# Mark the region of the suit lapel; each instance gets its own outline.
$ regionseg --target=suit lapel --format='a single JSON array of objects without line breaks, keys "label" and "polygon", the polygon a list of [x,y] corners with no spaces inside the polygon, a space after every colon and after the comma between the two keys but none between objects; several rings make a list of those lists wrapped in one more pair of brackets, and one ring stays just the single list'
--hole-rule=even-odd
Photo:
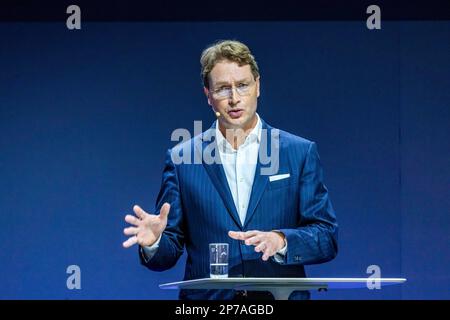
[{"label": "suit lapel", "polygon": [[[205,162],[203,158],[202,163],[212,182],[219,194],[223,201],[228,212],[232,218],[242,231],[243,226],[242,225],[236,208],[234,202],[226,177],[222,164],[215,161],[210,164]],[[215,122],[212,127],[203,134],[202,149],[201,151],[203,156],[203,152],[207,147],[207,150],[211,150],[212,157],[216,156],[215,152],[219,153],[218,152],[215,136]],[[220,160],[220,157],[217,153],[217,156]]]},{"label": "suit lapel", "polygon": [[[267,185],[269,175],[260,174],[263,168],[268,168],[273,165],[273,161],[278,161],[278,157],[272,157],[272,127],[268,125],[261,119],[262,123],[262,129],[260,147],[265,145],[267,149],[262,151],[266,157],[270,158],[272,162],[261,164],[260,151],[258,154],[258,159],[256,167],[254,180],[245,221],[243,226],[240,220],[226,177],[222,164],[215,161],[210,164],[205,162],[203,158],[202,163],[212,182],[222,199],[228,212],[237,225],[242,230],[246,227],[255,213],[257,207]],[[213,153],[218,152],[215,136],[215,121],[210,129],[203,133],[202,145],[201,149],[196,152],[204,152],[206,148],[209,152],[211,150],[212,157],[217,156]],[[279,148],[274,148],[274,152],[279,154]],[[221,157],[217,154],[218,160]]]},{"label": "suit lapel", "polygon": [[[272,157],[271,150],[272,152],[272,141],[271,137],[272,131],[272,127],[268,125],[261,119],[262,123],[262,128],[260,144],[260,148],[258,154],[258,159],[255,174],[254,180],[251,193],[247,212],[246,217],[244,224],[245,229],[255,213],[257,207],[266,187],[269,180],[269,175],[265,174],[261,174],[262,168],[269,168],[273,161],[279,161],[278,157]],[[271,159],[271,162],[263,164],[260,157],[264,153],[267,158]],[[275,148],[274,152],[279,154],[279,150]],[[277,145],[275,143],[274,147]]]},{"label": "suit lapel", "polygon": [[268,180],[268,176],[261,175],[261,164],[259,160],[259,155],[253,184],[248,207],[246,217],[244,224],[245,229],[250,220],[253,216],[256,208],[261,198],[267,184]]}]

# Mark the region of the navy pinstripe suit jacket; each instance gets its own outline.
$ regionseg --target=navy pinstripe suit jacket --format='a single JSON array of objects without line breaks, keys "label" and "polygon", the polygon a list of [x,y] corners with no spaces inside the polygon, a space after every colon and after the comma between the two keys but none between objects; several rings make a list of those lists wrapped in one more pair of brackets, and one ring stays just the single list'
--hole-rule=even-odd
[{"label": "navy pinstripe suit jacket", "polygon": [[[324,184],[321,164],[315,143],[279,129],[278,146],[272,150],[273,142],[271,135],[273,128],[262,120],[262,128],[269,133],[261,135],[261,141],[267,138],[268,150],[279,154],[279,169],[275,174],[290,174],[289,178],[269,182],[269,175],[261,175],[261,169],[270,165],[258,162],[244,226],[240,221],[226,178],[223,167],[220,163],[174,164],[171,154],[175,152],[182,155],[186,150],[199,157],[206,148],[214,147],[215,139],[210,136],[215,130],[215,124],[202,134],[176,146],[167,153],[161,188],[156,203],[157,215],[164,202],[169,202],[171,206],[167,226],[162,236],[158,251],[149,261],[145,261],[140,250],[141,263],[155,271],[164,271],[174,266],[186,247],[187,253],[184,280],[209,277],[209,243],[225,242],[229,244],[229,277],[305,277],[304,265],[321,263],[333,259],[337,253],[337,233],[338,227],[334,211]],[[280,264],[272,258],[267,261],[261,259],[262,254],[254,251],[254,245],[247,246],[243,242],[231,239],[227,234],[229,230],[239,231],[257,230],[264,231],[279,230],[285,234],[288,245],[284,263]],[[179,299],[231,299],[235,293],[231,290],[180,290]],[[309,291],[295,291],[289,299],[309,299]]]}]

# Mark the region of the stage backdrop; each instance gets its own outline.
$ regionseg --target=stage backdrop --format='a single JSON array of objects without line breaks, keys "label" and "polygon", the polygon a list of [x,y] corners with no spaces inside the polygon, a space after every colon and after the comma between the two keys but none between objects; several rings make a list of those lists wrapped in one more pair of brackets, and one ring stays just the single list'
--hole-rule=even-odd
[{"label": "stage backdrop", "polygon": [[[173,129],[186,128],[193,132],[193,120],[202,120],[204,130],[215,120],[202,92],[199,62],[200,53],[208,44],[220,39],[238,39],[248,44],[257,58],[261,72],[261,94],[258,106],[259,115],[271,125],[317,142],[325,173],[325,179],[340,224],[338,257],[330,263],[307,266],[308,275],[316,277],[368,277],[367,268],[372,265],[380,266],[382,277],[407,277],[407,284],[374,290],[339,290],[312,294],[314,299],[449,299],[450,233],[449,159],[450,79],[450,22],[383,22],[381,30],[369,31],[362,22],[151,23],[83,23],[80,31],[69,31],[63,23],[0,23],[0,236],[0,299],[177,299],[177,292],[159,290],[158,283],[182,280],[185,256],[172,270],[160,273],[150,271],[139,265],[137,248],[122,249],[124,215],[131,212],[135,203],[152,212],[161,180],[165,151],[176,143],[169,140]],[[81,289],[68,290],[66,282],[70,265],[77,265],[81,271]]]}]

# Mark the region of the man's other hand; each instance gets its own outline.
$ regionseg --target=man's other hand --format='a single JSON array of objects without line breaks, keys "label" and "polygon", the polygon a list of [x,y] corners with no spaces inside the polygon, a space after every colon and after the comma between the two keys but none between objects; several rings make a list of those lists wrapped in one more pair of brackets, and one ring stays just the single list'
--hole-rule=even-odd
[{"label": "man's other hand", "polygon": [[123,232],[125,235],[130,236],[123,244],[123,248],[128,248],[137,243],[141,246],[150,246],[156,242],[166,227],[167,223],[167,219],[170,209],[170,203],[164,203],[160,211],[160,215],[149,214],[137,205],[132,208],[136,216],[134,216],[129,214],[125,216],[125,221],[134,226],[125,228]]},{"label": "man's other hand", "polygon": [[270,257],[274,255],[285,246],[284,235],[280,232],[272,231],[266,232],[255,230],[245,232],[233,231],[229,231],[228,234],[232,239],[245,241],[245,245],[255,245],[255,252],[263,252],[262,260],[267,261]]}]

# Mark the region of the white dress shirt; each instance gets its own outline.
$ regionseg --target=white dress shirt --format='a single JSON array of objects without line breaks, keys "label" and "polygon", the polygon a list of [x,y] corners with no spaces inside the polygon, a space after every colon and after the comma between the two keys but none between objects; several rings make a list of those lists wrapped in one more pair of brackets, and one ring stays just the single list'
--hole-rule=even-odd
[{"label": "white dress shirt", "polygon": [[218,128],[218,124],[216,121],[216,133],[217,145],[219,152],[221,161],[233,199],[242,225],[244,225],[255,174],[261,135],[261,129],[262,125],[258,115],[258,119],[257,124],[247,136],[243,144],[239,146],[236,151]]},{"label": "white dress shirt", "polygon": [[[262,125],[259,115],[256,114],[258,120],[256,125],[247,136],[243,144],[239,146],[237,150],[228,142],[219,129],[219,124],[217,120],[215,129],[216,139],[221,161],[232,196],[236,208],[242,225],[244,225],[255,174],[258,158],[258,154],[261,137]],[[161,236],[156,243],[151,246],[143,248],[146,258],[151,259],[156,252],[161,238]],[[285,254],[287,250],[287,244],[273,256],[276,262],[283,263]]]}]

